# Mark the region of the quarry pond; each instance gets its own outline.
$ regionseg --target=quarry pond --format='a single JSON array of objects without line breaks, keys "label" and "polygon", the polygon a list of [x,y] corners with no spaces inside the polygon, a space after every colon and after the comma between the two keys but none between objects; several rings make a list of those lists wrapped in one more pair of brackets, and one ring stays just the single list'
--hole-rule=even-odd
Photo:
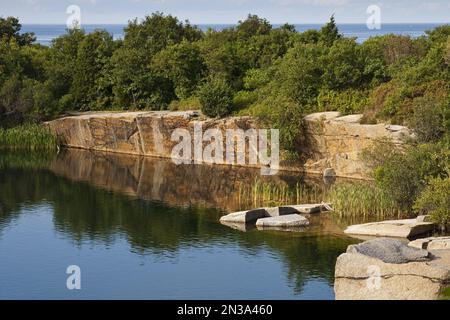
[{"label": "quarry pond", "polygon": [[[251,204],[251,194],[242,193],[240,185],[252,183],[260,171],[246,168],[202,165],[175,165],[171,161],[147,157],[100,153],[73,149],[63,149],[56,155],[1,153],[0,161],[0,299],[265,299],[334,299],[333,283],[336,259],[349,245],[359,242],[342,234],[342,221],[336,221],[331,214],[324,215],[311,227],[301,232],[259,231],[255,229],[237,230],[219,223],[219,218],[226,213],[242,209]],[[301,183],[318,194],[328,187],[321,178],[305,177],[299,174],[282,173],[266,178],[277,184],[290,185]],[[81,290],[69,290],[66,284],[68,266],[79,266],[81,273]]]}]

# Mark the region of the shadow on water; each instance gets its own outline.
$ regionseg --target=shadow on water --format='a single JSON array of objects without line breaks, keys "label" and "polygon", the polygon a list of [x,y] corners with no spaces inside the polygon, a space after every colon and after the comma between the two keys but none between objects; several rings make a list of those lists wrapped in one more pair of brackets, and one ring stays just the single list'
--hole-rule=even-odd
[{"label": "shadow on water", "polygon": [[[14,154],[0,156],[0,231],[20,216],[21,206],[38,204],[44,201],[53,207],[53,225],[57,232],[78,244],[89,241],[106,245],[112,244],[119,238],[124,237],[136,255],[157,255],[176,254],[186,248],[236,246],[247,256],[257,256],[262,250],[277,255],[285,268],[289,284],[295,294],[300,294],[309,280],[318,279],[332,286],[334,277],[334,268],[336,257],[355,241],[341,235],[339,228],[330,216],[320,217],[312,230],[300,233],[250,230],[243,232],[229,228],[218,223],[219,217],[226,211],[234,210],[240,207],[236,185],[255,178],[260,171],[239,168],[204,166],[177,166],[166,160],[119,155],[108,155],[79,150],[65,150],[57,156],[29,156]],[[270,178],[277,183],[295,184],[299,181],[319,185],[320,181],[313,180],[307,181],[300,175],[281,174]]]}]

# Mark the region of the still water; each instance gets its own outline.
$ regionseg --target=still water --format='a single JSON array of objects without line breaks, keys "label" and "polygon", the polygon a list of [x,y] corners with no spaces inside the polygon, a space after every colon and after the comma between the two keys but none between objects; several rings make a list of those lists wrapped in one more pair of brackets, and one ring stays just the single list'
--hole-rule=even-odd
[{"label": "still water", "polygon": [[[341,230],[329,215],[321,216],[309,230],[300,233],[256,230],[239,231],[220,224],[217,219],[224,213],[239,209],[242,196],[236,194],[237,184],[250,182],[260,171],[238,168],[203,166],[177,166],[166,160],[88,152],[80,150],[65,150],[56,156],[45,156],[8,153],[0,154],[0,299],[288,299],[334,299],[333,280],[335,260],[355,240],[342,235]],[[81,267],[81,290],[68,290],[66,286],[66,269],[70,264]],[[281,174],[271,178],[275,183],[291,184],[299,182],[320,185],[320,181],[310,181],[301,176]]]}]

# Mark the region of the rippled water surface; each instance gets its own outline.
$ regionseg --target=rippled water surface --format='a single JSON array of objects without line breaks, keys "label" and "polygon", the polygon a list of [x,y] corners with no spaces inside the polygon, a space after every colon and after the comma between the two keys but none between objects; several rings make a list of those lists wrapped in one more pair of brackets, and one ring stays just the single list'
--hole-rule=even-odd
[{"label": "rippled water surface", "polygon": [[[355,241],[342,235],[339,227],[330,216],[320,216],[309,230],[297,233],[250,229],[245,232],[227,227],[218,223],[219,216],[239,208],[237,184],[250,181],[259,171],[237,168],[202,166],[176,166],[167,161],[138,157],[98,154],[77,150],[63,152],[56,157],[18,154],[0,154],[0,299],[24,298],[29,299],[219,299],[333,299],[333,276],[336,257]],[[67,290],[66,285],[66,267],[77,264],[81,269],[81,290]],[[290,184],[298,182],[320,185],[320,181],[304,181],[301,176],[280,175],[272,178],[274,182]]]}]

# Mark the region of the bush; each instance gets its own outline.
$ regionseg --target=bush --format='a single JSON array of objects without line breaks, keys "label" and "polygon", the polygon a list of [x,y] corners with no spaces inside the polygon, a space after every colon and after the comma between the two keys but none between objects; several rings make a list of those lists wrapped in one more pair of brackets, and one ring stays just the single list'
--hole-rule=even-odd
[{"label": "bush", "polygon": [[219,78],[215,78],[208,81],[200,87],[199,92],[199,96],[200,102],[202,107],[201,110],[206,116],[213,117],[222,117],[226,116],[230,114],[232,110],[233,92],[231,88],[225,80]]},{"label": "bush", "polygon": [[424,143],[436,141],[440,139],[444,133],[445,130],[444,125],[444,109],[440,103],[437,103],[435,99],[428,97],[424,97],[415,100],[414,105],[414,112],[409,124],[409,125],[415,132],[419,141]]},{"label": "bush", "polygon": [[170,105],[169,106],[169,110],[172,111],[182,111],[199,110],[201,109],[201,105],[199,99],[196,97],[190,97],[190,98],[172,101]]},{"label": "bush", "polygon": [[415,211],[421,214],[429,214],[434,221],[442,225],[450,225],[450,177],[444,178],[437,178],[430,180],[429,184],[423,191],[415,202],[414,207]]},{"label": "bush", "polygon": [[375,178],[379,187],[388,192],[400,207],[406,210],[411,211],[414,201],[426,186],[429,179],[433,178],[444,177],[448,171],[450,153],[447,146],[442,143],[440,144],[426,144],[411,148],[404,153],[398,153],[389,158],[380,166],[375,170]]}]

